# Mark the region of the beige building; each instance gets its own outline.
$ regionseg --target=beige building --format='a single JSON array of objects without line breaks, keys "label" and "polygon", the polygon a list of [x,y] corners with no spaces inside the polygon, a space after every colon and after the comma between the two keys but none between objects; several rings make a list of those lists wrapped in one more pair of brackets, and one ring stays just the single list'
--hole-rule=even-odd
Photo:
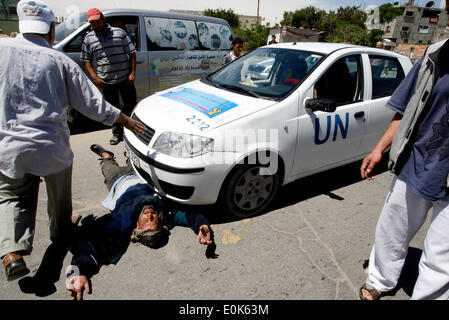
[{"label": "beige building", "polygon": [[[395,6],[400,8],[403,13],[394,20],[392,22],[378,26],[384,33],[383,37],[387,40],[389,44],[393,47],[403,44],[419,44],[426,45],[437,42],[449,38],[448,17],[449,5],[449,1],[441,0],[442,8],[435,8],[432,1],[428,1],[425,7],[415,5],[414,1],[410,0],[405,4]],[[376,19],[370,19],[367,23],[367,28],[372,30],[372,24],[376,23]]]}]

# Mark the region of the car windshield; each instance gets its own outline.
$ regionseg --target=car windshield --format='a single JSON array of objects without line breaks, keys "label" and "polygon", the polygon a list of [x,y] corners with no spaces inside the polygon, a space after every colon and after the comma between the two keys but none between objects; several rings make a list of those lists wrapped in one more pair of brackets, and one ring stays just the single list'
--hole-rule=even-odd
[{"label": "car windshield", "polygon": [[87,22],[87,16],[85,12],[80,14],[75,14],[69,17],[63,22],[57,25],[55,29],[55,40],[54,44],[56,44],[61,41],[81,26],[85,23]]},{"label": "car windshield", "polygon": [[260,48],[238,59],[203,80],[217,87],[256,97],[275,100],[280,100],[286,96],[298,85],[303,82],[311,71],[322,59],[323,55],[314,52],[274,48]]}]

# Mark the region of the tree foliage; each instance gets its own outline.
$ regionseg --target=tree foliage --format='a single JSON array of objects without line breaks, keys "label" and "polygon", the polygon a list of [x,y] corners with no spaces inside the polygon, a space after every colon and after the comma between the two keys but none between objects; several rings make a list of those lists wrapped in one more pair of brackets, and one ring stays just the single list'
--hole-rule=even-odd
[{"label": "tree foliage", "polygon": [[267,42],[269,31],[269,24],[265,25],[255,23],[251,25],[251,28],[245,28],[247,29],[239,28],[233,29],[235,36],[242,38],[244,41],[244,51],[251,51],[259,47],[267,44]]},{"label": "tree foliage", "polygon": [[386,3],[380,6],[379,7],[379,14],[380,22],[381,24],[388,23],[394,20],[397,16],[402,15],[403,11],[404,10],[399,7],[395,7],[390,3]]},{"label": "tree foliage", "polygon": [[301,27],[311,29],[319,28],[322,20],[326,13],[324,10],[320,10],[313,6],[309,6],[303,9],[297,10],[292,14],[291,19],[291,25],[295,27]]},{"label": "tree foliage", "polygon": [[377,41],[382,40],[382,31],[376,29],[368,32],[365,25],[367,17],[366,13],[356,6],[339,7],[336,11],[325,12],[312,6],[292,12],[284,12],[281,25],[286,26],[301,27],[310,29],[315,28],[323,32],[320,37],[320,41],[333,42],[349,42],[353,44],[369,46],[374,46]]},{"label": "tree foliage", "polygon": [[224,9],[207,9],[203,11],[203,15],[208,16],[210,16],[225,19],[233,29],[239,27],[239,19],[238,15],[234,13],[235,12],[231,9],[226,10]]},{"label": "tree foliage", "polygon": [[337,11],[336,15],[338,20],[348,22],[351,24],[356,25],[363,29],[366,29],[365,23],[367,16],[365,12],[359,9],[361,8],[356,6],[350,7],[342,7],[340,6]]}]

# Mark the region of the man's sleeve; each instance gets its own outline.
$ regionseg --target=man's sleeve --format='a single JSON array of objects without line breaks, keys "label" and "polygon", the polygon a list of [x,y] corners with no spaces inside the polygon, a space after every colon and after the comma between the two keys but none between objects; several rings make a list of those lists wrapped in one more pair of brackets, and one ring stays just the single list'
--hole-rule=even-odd
[{"label": "man's sleeve", "polygon": [[78,267],[80,275],[84,275],[89,278],[98,273],[100,269],[103,265],[113,264],[117,264],[121,257],[126,251],[129,244],[129,240],[126,240],[123,235],[115,234],[111,234],[103,239],[95,239],[84,242],[78,245],[75,252],[73,252],[73,256],[71,264]]},{"label": "man's sleeve", "polygon": [[80,275],[84,275],[89,278],[98,273],[102,265],[101,265],[99,257],[97,252],[94,248],[91,242],[85,242],[78,246],[76,252],[74,252],[71,264],[77,267]]},{"label": "man's sleeve", "polygon": [[[173,215],[172,221],[172,225],[171,227],[178,226],[190,227],[195,233],[198,233],[199,231],[200,226],[205,225],[210,226],[209,222],[208,221],[203,215],[199,214],[188,213],[181,211],[176,211]],[[168,228],[171,229],[170,227]]]},{"label": "man's sleeve", "polygon": [[92,55],[90,51],[90,47],[86,40],[87,36],[84,39],[81,47],[80,60],[86,62],[91,62],[92,60]]},{"label": "man's sleeve", "polygon": [[400,114],[403,115],[404,112],[411,98],[415,92],[416,82],[420,68],[422,63],[422,58],[414,66],[400,84],[391,97],[387,103],[387,107]]},{"label": "man's sleeve", "polygon": [[70,59],[66,76],[66,83],[69,102],[72,107],[84,115],[95,121],[111,126],[116,121],[120,114],[120,110],[106,101],[100,91],[90,80],[87,76],[76,63],[71,60]]}]

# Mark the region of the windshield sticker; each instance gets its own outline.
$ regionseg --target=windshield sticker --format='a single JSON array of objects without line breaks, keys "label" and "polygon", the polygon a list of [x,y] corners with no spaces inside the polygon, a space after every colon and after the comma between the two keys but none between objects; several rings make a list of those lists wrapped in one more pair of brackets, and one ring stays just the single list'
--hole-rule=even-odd
[{"label": "windshield sticker", "polygon": [[209,117],[209,118],[213,118],[239,105],[235,103],[230,101],[211,94],[193,89],[181,87],[182,88],[175,89],[160,95],[162,97],[163,97],[180,102],[196,110]]}]

